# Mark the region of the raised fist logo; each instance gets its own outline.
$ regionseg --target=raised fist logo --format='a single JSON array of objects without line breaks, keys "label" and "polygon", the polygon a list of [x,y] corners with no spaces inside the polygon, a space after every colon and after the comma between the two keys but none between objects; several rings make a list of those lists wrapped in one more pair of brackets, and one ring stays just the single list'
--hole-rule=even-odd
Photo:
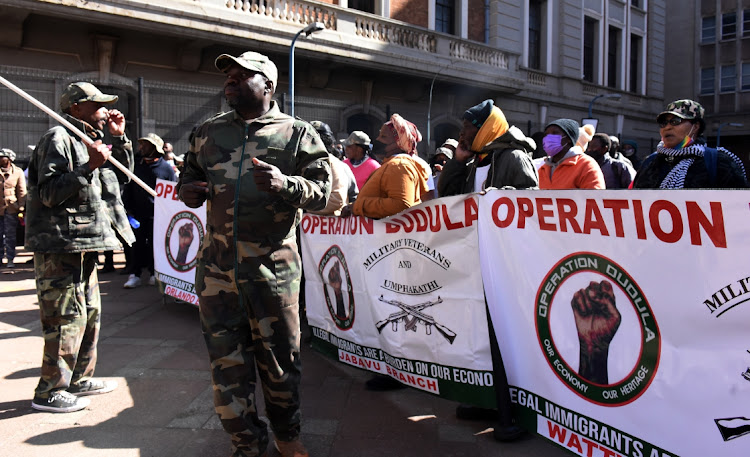
[{"label": "raised fist logo", "polygon": [[178,228],[178,233],[179,239],[179,243],[178,252],[176,257],[176,261],[181,264],[185,264],[187,259],[187,254],[190,246],[194,238],[193,229],[193,222],[187,222]]},{"label": "raised fist logo", "polygon": [[581,289],[575,293],[571,302],[580,344],[579,375],[594,383],[608,385],[608,374],[607,363],[610,344],[621,323],[621,313],[616,309],[614,292],[610,281],[603,280],[599,283],[592,281],[585,289]]},{"label": "raised fist logo", "polygon": [[345,319],[347,314],[345,308],[342,287],[343,280],[342,279],[340,262],[337,260],[329,271],[328,278],[329,283],[334,290],[337,308],[336,313],[341,319]]}]

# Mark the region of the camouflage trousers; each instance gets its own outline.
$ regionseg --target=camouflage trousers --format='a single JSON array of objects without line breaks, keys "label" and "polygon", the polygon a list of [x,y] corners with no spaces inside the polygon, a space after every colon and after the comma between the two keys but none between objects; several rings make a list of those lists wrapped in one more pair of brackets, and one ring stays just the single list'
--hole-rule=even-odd
[{"label": "camouflage trousers", "polygon": [[44,344],[41,378],[35,391],[36,398],[48,398],[51,392],[67,389],[71,385],[87,380],[93,376],[97,359],[97,345],[100,327],[100,315],[101,303],[96,264],[98,253],[94,252],[56,254],[34,253],[34,265]]},{"label": "camouflage trousers", "polygon": [[241,247],[238,249],[240,261],[235,268],[222,269],[212,263],[203,261],[198,264],[196,276],[196,290],[200,299],[200,313],[202,328],[210,359],[215,409],[224,428],[231,436],[234,457],[254,457],[263,453],[269,441],[266,425],[258,416],[256,392],[256,367],[260,379],[267,415],[276,438],[282,441],[292,441],[300,436],[300,403],[298,389],[301,376],[299,307],[298,303],[301,263],[296,244],[293,237],[260,256],[256,256]]},{"label": "camouflage trousers", "polygon": [[16,233],[18,222],[18,214],[12,214],[6,211],[4,215],[0,215],[0,259],[2,259],[3,253],[9,262],[14,260],[16,253]]}]

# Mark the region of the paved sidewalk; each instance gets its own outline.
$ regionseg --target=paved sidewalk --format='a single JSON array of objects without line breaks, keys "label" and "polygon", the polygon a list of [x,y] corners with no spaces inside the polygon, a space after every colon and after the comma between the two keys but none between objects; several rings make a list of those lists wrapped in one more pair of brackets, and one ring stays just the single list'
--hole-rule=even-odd
[{"label": "paved sidewalk", "polygon": [[[207,356],[199,325],[197,308],[163,299],[153,286],[143,286],[130,290],[121,288],[127,277],[114,272],[100,275],[103,306],[103,320],[97,376],[115,378],[121,386],[113,393],[91,397],[91,406],[83,411],[66,414],[41,413],[31,409],[30,402],[38,378],[42,344],[32,266],[23,264],[30,256],[22,251],[16,259],[17,268],[12,274],[0,269],[0,456],[45,457],[51,455],[72,455],[79,457],[228,457],[229,439],[213,413]],[[312,457],[400,457],[455,456],[554,457],[571,455],[539,437],[529,436],[517,443],[505,444],[492,440],[491,423],[460,421],[454,417],[455,403],[411,389],[382,393],[366,391],[363,386],[370,374],[325,358],[305,345],[302,356],[303,366],[302,391],[303,439]],[[122,267],[123,256],[115,255],[117,267]]]}]

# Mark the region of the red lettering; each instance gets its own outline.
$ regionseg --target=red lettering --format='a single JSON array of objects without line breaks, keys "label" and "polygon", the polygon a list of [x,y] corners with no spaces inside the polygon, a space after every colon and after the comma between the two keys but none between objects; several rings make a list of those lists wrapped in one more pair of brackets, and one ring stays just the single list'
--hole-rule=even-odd
[{"label": "red lettering", "polygon": [[710,224],[708,219],[696,202],[686,201],[688,224],[692,245],[701,245],[700,227],[702,227],[715,246],[719,248],[727,248],[722,206],[720,202],[710,202],[712,220]]},{"label": "red lettering", "polygon": [[582,453],[583,451],[579,440],[577,434],[573,433],[572,432],[569,436],[569,440],[567,444],[565,445],[570,448],[574,448],[579,452],[577,453]]},{"label": "red lettering", "polygon": [[464,200],[465,218],[465,223],[467,227],[472,226],[474,222],[478,220],[478,204],[474,198],[469,198]]},{"label": "red lettering", "polygon": [[164,187],[163,183],[159,182],[158,182],[155,187],[155,190],[157,194],[157,196],[162,197],[164,196]]},{"label": "red lettering", "polygon": [[[509,197],[503,197],[498,199],[493,203],[492,208],[492,217],[494,224],[500,228],[505,228],[509,226],[512,222],[514,218],[515,214],[515,207]],[[505,205],[507,208],[507,213],[505,219],[499,219],[499,209],[501,205]]]},{"label": "red lettering", "polygon": [[170,184],[166,184],[164,194],[165,198],[171,194],[174,190],[174,185]]},{"label": "red lettering", "polygon": [[177,188],[175,185],[174,191],[172,195],[172,200],[174,201],[178,201],[179,199],[179,195],[177,189]]},{"label": "red lettering", "polygon": [[429,378],[426,382],[426,386],[429,390],[437,392],[438,391],[437,384],[435,380],[429,380]]},{"label": "red lettering", "polygon": [[567,232],[567,224],[569,222],[574,233],[582,233],[581,229],[575,218],[577,214],[577,206],[574,200],[568,199],[558,199],[556,203],[559,216],[560,230],[563,232]]},{"label": "red lettering", "polygon": [[317,216],[311,216],[312,220],[312,226],[310,231],[311,233],[315,233],[315,229],[320,225],[320,218]]},{"label": "red lettering", "polygon": [[327,226],[328,224],[328,220],[330,220],[326,217],[321,217],[320,220],[320,234],[328,234]]},{"label": "red lettering", "polygon": [[445,224],[447,230],[451,230],[455,229],[462,228],[464,227],[464,223],[460,222],[455,223],[451,221],[448,213],[446,205],[441,205],[442,209],[443,217],[443,221]]},{"label": "red lettering", "polygon": [[428,218],[424,211],[420,209],[416,209],[411,212],[413,215],[416,222],[417,227],[416,228],[418,232],[423,232],[427,231],[428,223]]},{"label": "red lettering", "polygon": [[550,231],[556,231],[556,225],[552,223],[547,222],[546,218],[550,217],[554,217],[554,213],[552,209],[546,208],[544,207],[548,205],[552,205],[552,198],[536,198],[537,209],[537,213],[539,224],[541,230]]},{"label": "red lettering", "polygon": [[[436,232],[440,231],[441,227],[440,209],[439,205],[434,207],[428,207],[426,208],[428,220],[429,222],[431,232]],[[433,208],[435,212],[433,219]]]},{"label": "red lettering", "polygon": [[387,233],[395,233],[399,231],[399,225],[395,223],[391,222],[385,222],[386,232]]},{"label": "red lettering", "polygon": [[380,367],[380,362],[374,360],[373,365],[374,370],[380,372],[381,368]]},{"label": "red lettering", "polygon": [[336,223],[335,224],[335,228],[334,233],[337,234],[341,234],[342,220],[341,218],[335,218]]},{"label": "red lettering", "polygon": [[596,200],[592,199],[587,199],[584,220],[583,232],[586,234],[590,234],[592,229],[598,229],[603,236],[609,236],[609,234],[598,206]]},{"label": "red lettering", "polygon": [[618,457],[618,455],[614,452],[604,447],[601,447],[604,457]]},{"label": "red lettering", "polygon": [[622,215],[621,213],[623,209],[628,209],[629,205],[628,201],[624,200],[603,200],[603,206],[608,209],[612,210],[615,226],[615,231],[616,237],[624,237],[624,230],[622,222]]},{"label": "red lettering", "polygon": [[416,384],[420,387],[424,388],[425,386],[425,382],[424,378],[418,377],[416,379]]},{"label": "red lettering", "polygon": [[413,231],[415,227],[415,223],[412,220],[409,213],[405,213],[401,216],[408,221],[408,224],[399,219],[396,220],[401,223],[403,225],[405,233],[409,233]]},{"label": "red lettering", "polygon": [[587,451],[587,457],[593,457],[593,452],[594,450],[599,448],[599,446],[594,442],[583,437],[581,437],[581,439],[587,446],[586,453]]},{"label": "red lettering", "polygon": [[634,219],[635,218],[636,231],[638,239],[646,240],[645,222],[644,222],[642,202],[638,200],[633,200]]},{"label": "red lettering", "polygon": [[301,220],[301,229],[303,233],[309,233],[309,229],[311,225],[311,218],[307,215],[305,215]]},{"label": "red lettering", "polygon": [[[652,230],[657,237],[662,241],[666,243],[675,243],[682,237],[683,231],[683,223],[681,215],[678,208],[671,202],[664,200],[657,200],[651,207],[649,211],[649,219]],[[660,211],[665,211],[670,214],[672,225],[671,233],[665,232],[661,226],[659,215]]]},{"label": "red lettering", "polygon": [[531,217],[534,213],[533,209],[533,205],[530,199],[526,198],[520,198],[517,200],[519,209],[518,228],[525,228],[525,222],[526,218]]},{"label": "red lettering", "polygon": [[[374,220],[358,216],[357,218],[359,222],[360,226],[360,233],[363,233],[362,228],[368,234],[373,235]],[[354,232],[354,229],[349,232]],[[355,230],[356,228],[356,221],[355,223]]]},{"label": "red lettering", "polygon": [[551,439],[557,439],[560,444],[564,443],[567,432],[567,430],[559,426],[559,425],[548,420],[547,422],[548,426],[548,432]]}]

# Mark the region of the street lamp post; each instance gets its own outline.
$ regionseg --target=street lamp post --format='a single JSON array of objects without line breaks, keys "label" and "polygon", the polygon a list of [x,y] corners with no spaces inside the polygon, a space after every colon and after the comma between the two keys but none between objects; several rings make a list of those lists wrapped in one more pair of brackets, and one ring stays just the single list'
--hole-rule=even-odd
[{"label": "street lamp post", "polygon": [[430,156],[431,142],[431,107],[432,103],[433,93],[434,84],[436,79],[440,73],[452,64],[448,64],[443,67],[433,76],[430,87],[429,94],[429,98],[427,116],[427,131],[426,135],[427,143],[427,155]]},{"label": "street lamp post", "polygon": [[739,127],[743,127],[744,125],[743,123],[729,122],[727,123],[720,123],[718,127],[717,132],[716,147],[718,148],[720,144],[720,140],[721,130],[723,126]]},{"label": "street lamp post", "polygon": [[307,39],[312,34],[321,31],[325,29],[325,24],[321,22],[314,22],[309,24],[301,30],[297,32],[291,43],[289,58],[289,86],[290,108],[290,115],[294,118],[294,53],[296,41],[303,33]]},{"label": "street lamp post", "polygon": [[593,117],[592,111],[593,107],[595,101],[600,98],[615,99],[619,99],[621,98],[621,94],[613,93],[609,93],[611,94],[603,94],[595,96],[590,102],[588,108],[588,117],[591,118]]}]

